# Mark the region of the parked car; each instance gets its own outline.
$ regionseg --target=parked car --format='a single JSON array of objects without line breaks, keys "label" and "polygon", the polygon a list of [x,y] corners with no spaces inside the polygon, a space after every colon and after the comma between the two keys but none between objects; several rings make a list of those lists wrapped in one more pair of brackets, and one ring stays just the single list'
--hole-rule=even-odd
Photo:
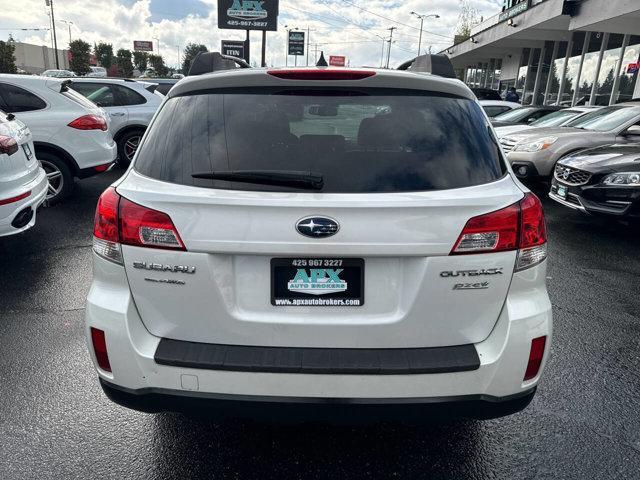
[{"label": "parked car", "polygon": [[[160,98],[164,98],[172,87],[181,79],[176,78],[168,79],[157,78],[149,79],[149,81],[156,85],[148,89],[155,93],[160,94]],[[143,81],[142,79],[138,79],[138,81]]]},{"label": "parked car", "polygon": [[548,115],[561,109],[561,107],[553,106],[538,106],[536,107],[525,107],[515,110],[506,112],[498,115],[492,118],[491,122],[494,127],[510,126],[520,124],[530,124],[537,120],[541,119]]},{"label": "parked car", "polygon": [[91,66],[89,67],[91,71],[85,76],[87,77],[107,78],[107,69],[103,67]]},{"label": "parked car", "polygon": [[640,102],[630,102],[625,104],[601,108],[588,113],[562,127],[539,128],[502,137],[500,142],[516,174],[521,178],[550,180],[558,160],[570,154],[582,149],[616,143],[640,142]]},{"label": "parked car", "polygon": [[564,126],[588,113],[600,107],[574,107],[570,109],[559,110],[543,117],[529,124],[519,124],[507,126],[496,127],[495,131],[498,137],[501,138],[507,135],[519,132],[525,132],[535,128],[540,128]]},{"label": "parked car", "polygon": [[[621,145],[609,145],[580,151],[561,159],[556,165],[549,195],[552,199],[570,208],[586,213],[607,215],[620,218],[640,219],[640,144],[623,144]],[[633,127],[639,131],[640,127]]]},{"label": "parked car", "polygon": [[482,107],[486,112],[487,116],[492,117],[511,111],[522,108],[522,105],[518,103],[499,100],[480,100],[479,102]]},{"label": "parked car", "polygon": [[50,70],[46,70],[40,75],[46,77],[59,78],[63,78],[76,77],[75,73],[69,70],[55,69],[48,69]]},{"label": "parked car", "polygon": [[48,186],[47,176],[35,157],[31,133],[24,123],[16,119],[14,115],[0,111],[0,237],[20,233],[34,226],[36,221],[36,211],[45,200]]},{"label": "parked car", "polygon": [[502,100],[502,98],[499,91],[487,88],[471,88],[471,90],[477,98],[479,100],[493,100],[498,101]]},{"label": "parked car", "polygon": [[86,335],[103,391],[116,403],[146,411],[188,408],[194,404],[242,409],[257,404],[260,412],[280,406],[292,417],[295,405],[340,406],[356,414],[373,407],[379,416],[383,407],[399,411],[436,402],[478,417],[499,416],[523,409],[532,399],[551,343],[551,307],[545,285],[546,234],[541,203],[510,172],[474,93],[456,79],[383,70],[313,68],[241,69],[186,78],[173,87],[146,134],[131,168],[99,197],[94,226],[94,277],[86,308]]},{"label": "parked car", "polygon": [[12,113],[29,127],[32,134],[36,158],[40,161],[49,179],[50,187],[47,197],[49,203],[56,203],[70,194],[73,188],[74,178],[84,178],[106,171],[115,160],[117,147],[108,129],[108,118],[105,111],[76,92],[69,88],[69,81],[46,77],[0,74],[0,109]]},{"label": "parked car", "polygon": [[145,131],[162,100],[160,96],[152,94],[156,84],[123,79],[93,79],[77,78],[69,85],[88,99],[97,104],[107,112],[111,119],[111,124],[110,128],[114,139],[117,144],[119,162],[125,166],[129,164]]}]

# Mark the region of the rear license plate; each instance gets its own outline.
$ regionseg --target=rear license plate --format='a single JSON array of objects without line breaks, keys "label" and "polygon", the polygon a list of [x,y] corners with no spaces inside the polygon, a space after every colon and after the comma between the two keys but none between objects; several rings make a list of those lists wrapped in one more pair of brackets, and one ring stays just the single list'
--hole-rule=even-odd
[{"label": "rear license plate", "polygon": [[33,153],[29,145],[27,144],[23,144],[22,147],[24,152],[26,156],[28,161],[31,161],[33,158]]},{"label": "rear license plate", "polygon": [[559,196],[563,198],[566,198],[567,194],[567,187],[562,185],[558,185],[557,190],[558,197]]},{"label": "rear license plate", "polygon": [[362,306],[364,302],[364,260],[355,258],[272,258],[271,263],[271,304],[275,306]]}]

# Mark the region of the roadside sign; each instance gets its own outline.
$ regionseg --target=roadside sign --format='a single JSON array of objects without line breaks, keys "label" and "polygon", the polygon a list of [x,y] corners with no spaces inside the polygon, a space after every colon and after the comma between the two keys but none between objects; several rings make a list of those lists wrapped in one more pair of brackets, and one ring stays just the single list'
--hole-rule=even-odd
[{"label": "roadside sign", "polygon": [[227,40],[221,40],[221,52],[223,55],[227,55],[239,58],[245,58],[245,41]]},{"label": "roadside sign", "polygon": [[627,74],[633,74],[637,73],[640,69],[640,63],[629,63],[627,67]]},{"label": "roadside sign", "polygon": [[288,42],[288,54],[291,55],[301,56],[304,55],[305,47],[305,32],[297,31],[289,31]]},{"label": "roadside sign", "polygon": [[153,52],[153,42],[151,41],[139,41],[135,40],[133,41],[134,51],[138,51]]},{"label": "roadside sign", "polygon": [[277,31],[277,21],[279,5],[279,0],[218,0],[218,28],[225,29],[258,30],[273,31]]},{"label": "roadside sign", "polygon": [[329,65],[332,66],[344,67],[346,64],[346,57],[344,56],[330,56],[329,59]]}]

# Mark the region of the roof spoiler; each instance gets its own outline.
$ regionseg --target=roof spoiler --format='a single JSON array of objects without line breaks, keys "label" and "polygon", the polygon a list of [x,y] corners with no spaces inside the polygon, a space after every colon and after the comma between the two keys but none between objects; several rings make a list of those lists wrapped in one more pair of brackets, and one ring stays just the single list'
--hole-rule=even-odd
[{"label": "roof spoiler", "polygon": [[189,69],[188,76],[199,75],[218,71],[231,70],[238,68],[250,68],[250,65],[244,60],[240,58],[221,54],[218,52],[199,52],[193,60]]},{"label": "roof spoiler", "polygon": [[417,72],[429,73],[443,77],[450,78],[456,78],[453,66],[449,58],[443,54],[425,54],[403,63],[396,69]]}]

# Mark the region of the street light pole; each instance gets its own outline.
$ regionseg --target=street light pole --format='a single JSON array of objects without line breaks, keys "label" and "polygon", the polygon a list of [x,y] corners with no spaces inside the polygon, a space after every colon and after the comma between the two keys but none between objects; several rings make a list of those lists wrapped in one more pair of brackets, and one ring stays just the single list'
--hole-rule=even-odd
[{"label": "street light pole", "polygon": [[57,39],[55,25],[54,9],[53,0],[45,0],[45,4],[50,7],[51,15],[51,20],[53,33],[54,45],[54,55],[55,59],[56,69],[59,69],[59,62],[57,44]]},{"label": "street light pole", "polygon": [[425,19],[430,17],[435,18],[439,18],[441,17],[437,14],[419,14],[413,11],[410,13],[420,19],[420,33],[419,37],[418,56],[420,56],[421,52],[421,47],[423,31],[423,24]]},{"label": "street light pole", "polygon": [[382,46],[380,63],[380,67],[382,70],[384,63],[384,55],[385,45],[387,41],[387,39],[377,34],[375,34],[376,36],[382,40]]},{"label": "street light pole", "polygon": [[62,19],[60,19],[61,22],[66,24],[68,26],[69,40],[69,44],[70,44],[72,40],[71,33],[71,25],[75,24],[71,21],[67,21]]}]

